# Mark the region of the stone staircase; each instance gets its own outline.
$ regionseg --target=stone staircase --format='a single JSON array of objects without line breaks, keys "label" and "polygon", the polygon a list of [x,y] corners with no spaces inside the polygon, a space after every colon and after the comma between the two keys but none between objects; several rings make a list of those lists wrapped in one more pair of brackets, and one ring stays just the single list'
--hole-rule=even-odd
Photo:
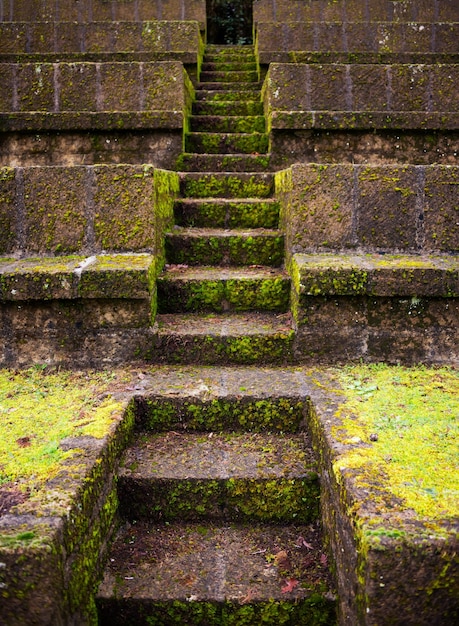
[{"label": "stone staircase", "polygon": [[166,236],[166,269],[158,279],[158,335],[154,360],[169,363],[280,363],[289,361],[293,334],[289,319],[290,279],[283,269],[284,253],[283,236],[278,227],[279,206],[274,197],[274,174],[265,172],[269,167],[268,145],[260,93],[261,86],[252,47],[220,47],[208,45],[185,142],[186,153],[179,160],[181,197],[175,203],[176,226]]},{"label": "stone staircase", "polygon": [[[236,369],[231,374],[225,369],[226,389],[215,392],[202,380],[191,397],[185,387],[173,401],[162,395],[146,399],[133,444],[126,452],[119,475],[120,514],[124,523],[114,545],[98,599],[100,624],[260,624],[332,624],[336,621],[334,596],[321,541],[318,519],[319,485],[313,451],[304,427],[306,403],[288,389],[294,387],[291,380],[266,398],[262,390],[273,387],[272,375],[255,370],[254,394],[241,403],[240,395],[246,388],[248,371]],[[182,166],[181,196],[176,205],[177,226],[166,236],[167,267],[158,280],[160,360],[171,363],[241,363],[285,361],[289,353],[290,330],[288,324],[290,282],[283,270],[283,237],[277,227],[277,207],[272,198],[272,174],[252,172],[258,157],[250,153],[267,149],[253,49],[207,47]],[[206,375],[217,376],[219,370],[211,369]]]}]

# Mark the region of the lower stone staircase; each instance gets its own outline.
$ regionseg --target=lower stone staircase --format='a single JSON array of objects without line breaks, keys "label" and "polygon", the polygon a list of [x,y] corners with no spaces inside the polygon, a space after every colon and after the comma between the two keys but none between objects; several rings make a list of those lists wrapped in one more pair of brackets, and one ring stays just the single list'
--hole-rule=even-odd
[{"label": "lower stone staircase", "polygon": [[[321,539],[319,519],[319,484],[314,456],[304,424],[308,408],[300,392],[294,371],[281,376],[268,370],[212,369],[168,370],[168,388],[143,399],[138,411],[135,441],[127,451],[120,470],[118,488],[123,525],[114,544],[98,598],[100,624],[283,624],[336,624],[335,598]],[[290,280],[283,269],[283,237],[278,228],[278,206],[273,197],[273,174],[264,172],[269,162],[256,67],[252,48],[208,47],[187,139],[187,152],[181,162],[181,197],[175,205],[176,227],[166,236],[167,267],[158,280],[159,336],[155,351],[161,363],[240,364],[289,362],[293,333],[289,317]]]},{"label": "lower stone staircase", "polygon": [[252,47],[207,47],[190,123],[190,131],[186,138],[186,152],[181,159],[181,196],[175,204],[176,227],[166,237],[167,268],[158,280],[158,337],[154,359],[168,363],[268,363],[289,361],[293,336],[289,314],[290,279],[283,269],[283,236],[278,228],[279,206],[273,197],[273,174],[265,172],[269,165],[268,143],[260,95],[260,84]]}]

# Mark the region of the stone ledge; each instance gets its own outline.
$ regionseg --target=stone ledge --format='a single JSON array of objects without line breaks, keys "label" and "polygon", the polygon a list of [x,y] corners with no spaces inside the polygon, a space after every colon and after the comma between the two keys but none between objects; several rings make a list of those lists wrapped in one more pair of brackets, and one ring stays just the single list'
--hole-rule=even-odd
[{"label": "stone ledge", "polygon": [[174,129],[181,130],[184,126],[184,114],[182,110],[172,111],[157,110],[143,111],[134,110],[132,111],[98,112],[88,111],[70,111],[60,112],[44,111],[0,113],[0,129],[4,132],[27,131],[40,131],[60,130],[64,131],[95,130],[108,131],[113,130],[120,131],[145,129],[150,130]]},{"label": "stone ledge", "polygon": [[407,296],[438,297],[451,298],[459,296],[459,257],[455,256],[375,255],[377,254],[354,255],[346,254],[320,254],[314,255],[296,254],[292,256],[291,267],[292,281],[298,296],[371,296],[390,297]]},{"label": "stone ledge", "polygon": [[369,129],[388,130],[457,130],[459,126],[459,113],[450,111],[446,112],[393,111],[395,112],[377,111],[366,112],[362,111],[308,111],[272,111],[270,118],[270,129],[275,130],[294,130],[298,129],[305,130],[311,129],[326,130],[365,130]]},{"label": "stone ledge", "polygon": [[148,299],[152,296],[155,273],[155,257],[147,254],[101,255],[89,257],[76,257],[42,258],[17,260],[11,259],[0,259],[0,302],[57,299],[64,300],[82,298],[95,299],[99,298]]}]

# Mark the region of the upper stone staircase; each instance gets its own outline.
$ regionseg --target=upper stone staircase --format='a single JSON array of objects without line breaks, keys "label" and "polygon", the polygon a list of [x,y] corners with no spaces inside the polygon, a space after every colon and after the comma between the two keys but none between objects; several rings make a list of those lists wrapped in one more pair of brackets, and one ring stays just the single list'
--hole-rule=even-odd
[{"label": "upper stone staircase", "polygon": [[186,152],[178,163],[185,172],[180,175],[180,196],[175,203],[176,225],[166,235],[166,270],[158,279],[158,340],[153,358],[162,362],[245,363],[285,362],[291,359],[292,331],[289,320],[290,280],[284,270],[283,236],[279,228],[279,205],[273,197],[274,174],[268,172],[267,138],[260,94],[261,87],[252,47],[225,47],[207,46],[190,122],[190,130],[185,139]]}]

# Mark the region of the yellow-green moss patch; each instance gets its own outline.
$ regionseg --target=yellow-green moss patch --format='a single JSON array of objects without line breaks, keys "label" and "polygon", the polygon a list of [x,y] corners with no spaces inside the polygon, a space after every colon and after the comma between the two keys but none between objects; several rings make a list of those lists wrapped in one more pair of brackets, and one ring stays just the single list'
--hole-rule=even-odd
[{"label": "yellow-green moss patch", "polygon": [[348,399],[340,408],[341,425],[334,428],[334,438],[350,447],[336,460],[339,468],[356,469],[356,483],[367,488],[375,481],[396,498],[401,500],[404,508],[409,508],[425,519],[445,519],[459,516],[459,371],[447,368],[436,369],[424,367],[408,368],[380,365],[351,367],[336,371]]},{"label": "yellow-green moss patch", "polygon": [[81,436],[101,438],[108,434],[114,421],[124,409],[124,405],[113,397],[111,391],[121,375],[109,373],[82,373],[68,372],[48,373],[41,366],[20,372],[0,369],[0,485],[11,484],[24,491],[34,491],[57,474],[61,465],[74,451],[66,451],[59,445],[64,438]]}]

